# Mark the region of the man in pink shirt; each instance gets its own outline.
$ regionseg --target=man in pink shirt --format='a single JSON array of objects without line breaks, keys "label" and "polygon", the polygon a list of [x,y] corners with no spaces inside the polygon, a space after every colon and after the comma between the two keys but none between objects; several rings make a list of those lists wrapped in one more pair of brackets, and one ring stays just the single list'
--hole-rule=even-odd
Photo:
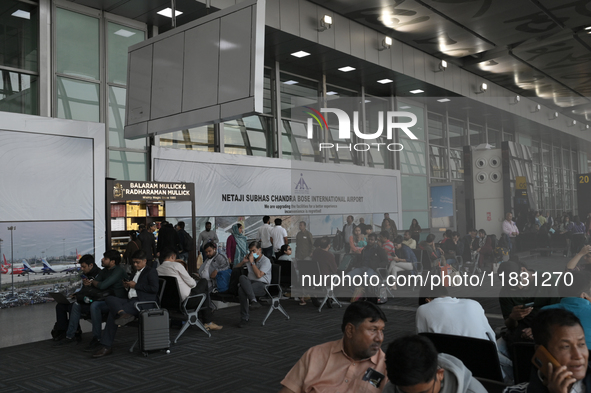
[{"label": "man in pink shirt", "polygon": [[509,250],[511,254],[513,243],[515,239],[519,234],[519,231],[516,225],[512,220],[512,213],[508,212],[505,217],[507,218],[503,222],[502,227],[503,233],[507,235],[509,246]]},{"label": "man in pink shirt", "polygon": [[345,311],[341,328],[343,332],[342,339],[326,343],[310,348],[300,359],[281,382],[283,386],[279,393],[327,392],[354,393],[372,393],[382,392],[387,381],[385,362],[385,355],[381,348],[384,337],[384,328],[387,321],[386,317],[381,309],[372,303],[364,301],[351,303]]}]

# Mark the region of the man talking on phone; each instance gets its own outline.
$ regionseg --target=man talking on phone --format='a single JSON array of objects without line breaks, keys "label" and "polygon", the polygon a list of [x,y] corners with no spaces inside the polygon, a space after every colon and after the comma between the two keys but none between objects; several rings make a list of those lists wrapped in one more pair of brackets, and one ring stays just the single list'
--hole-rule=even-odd
[{"label": "man talking on phone", "polygon": [[240,286],[238,291],[240,302],[241,321],[237,326],[243,328],[249,323],[249,302],[251,309],[256,309],[262,307],[257,301],[255,296],[262,296],[266,294],[265,290],[265,286],[271,282],[272,266],[270,261],[262,252],[261,242],[254,241],[249,244],[249,252],[235,268],[241,268],[246,265],[249,271],[247,276],[242,275],[239,279]]},{"label": "man talking on phone", "polygon": [[328,392],[353,393],[375,393],[382,392],[387,382],[386,371],[385,355],[381,348],[384,338],[384,330],[387,320],[385,314],[378,306],[366,301],[358,301],[349,305],[345,311],[341,327],[344,336],[339,340],[318,345],[309,349],[292,368],[281,383],[283,387],[279,393]]},{"label": "man talking on phone", "polygon": [[506,388],[504,393],[574,393],[591,392],[591,374],[588,363],[589,352],[585,340],[584,332],[579,319],[572,312],[558,308],[541,310],[534,320],[532,326],[536,347],[536,353],[534,357],[534,362],[539,369],[537,373],[532,373],[529,382],[524,383]]}]

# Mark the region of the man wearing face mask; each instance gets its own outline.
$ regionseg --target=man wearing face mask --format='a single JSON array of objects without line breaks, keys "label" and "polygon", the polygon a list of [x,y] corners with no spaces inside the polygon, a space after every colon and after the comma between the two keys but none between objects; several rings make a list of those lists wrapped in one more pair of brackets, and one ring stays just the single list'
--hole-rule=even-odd
[{"label": "man wearing face mask", "polygon": [[250,243],[249,248],[249,252],[236,267],[240,268],[246,265],[248,269],[248,276],[241,275],[239,280],[240,286],[238,291],[240,300],[241,321],[237,327],[245,327],[249,321],[249,302],[251,309],[256,309],[262,306],[257,302],[256,297],[265,295],[265,285],[271,282],[272,266],[270,260],[262,254],[262,248],[260,242],[255,241]]}]

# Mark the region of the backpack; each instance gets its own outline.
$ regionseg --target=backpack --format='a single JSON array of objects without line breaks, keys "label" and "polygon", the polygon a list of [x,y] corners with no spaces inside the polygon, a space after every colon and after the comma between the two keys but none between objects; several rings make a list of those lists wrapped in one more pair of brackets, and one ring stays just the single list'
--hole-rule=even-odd
[{"label": "backpack", "polygon": [[219,293],[228,291],[230,282],[230,278],[232,273],[232,269],[225,269],[227,270],[218,271],[216,278],[217,289]]},{"label": "backpack", "polygon": [[193,239],[189,233],[185,231],[183,235],[183,243],[182,247],[184,252],[191,252],[193,249],[194,243]]}]

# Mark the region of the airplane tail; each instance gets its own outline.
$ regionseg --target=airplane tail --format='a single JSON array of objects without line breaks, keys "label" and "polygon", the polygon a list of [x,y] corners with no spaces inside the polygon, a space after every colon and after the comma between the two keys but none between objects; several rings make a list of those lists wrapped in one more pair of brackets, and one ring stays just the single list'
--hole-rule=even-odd
[{"label": "airplane tail", "polygon": [[8,264],[6,258],[4,254],[3,255],[3,266],[4,266],[8,267],[12,265]]},{"label": "airplane tail", "polygon": [[30,269],[31,269],[31,267],[28,263],[26,259],[22,259],[22,263],[25,268]]},{"label": "airplane tail", "polygon": [[42,258],[42,263],[45,267],[50,268],[51,268],[51,266],[45,258]]}]

